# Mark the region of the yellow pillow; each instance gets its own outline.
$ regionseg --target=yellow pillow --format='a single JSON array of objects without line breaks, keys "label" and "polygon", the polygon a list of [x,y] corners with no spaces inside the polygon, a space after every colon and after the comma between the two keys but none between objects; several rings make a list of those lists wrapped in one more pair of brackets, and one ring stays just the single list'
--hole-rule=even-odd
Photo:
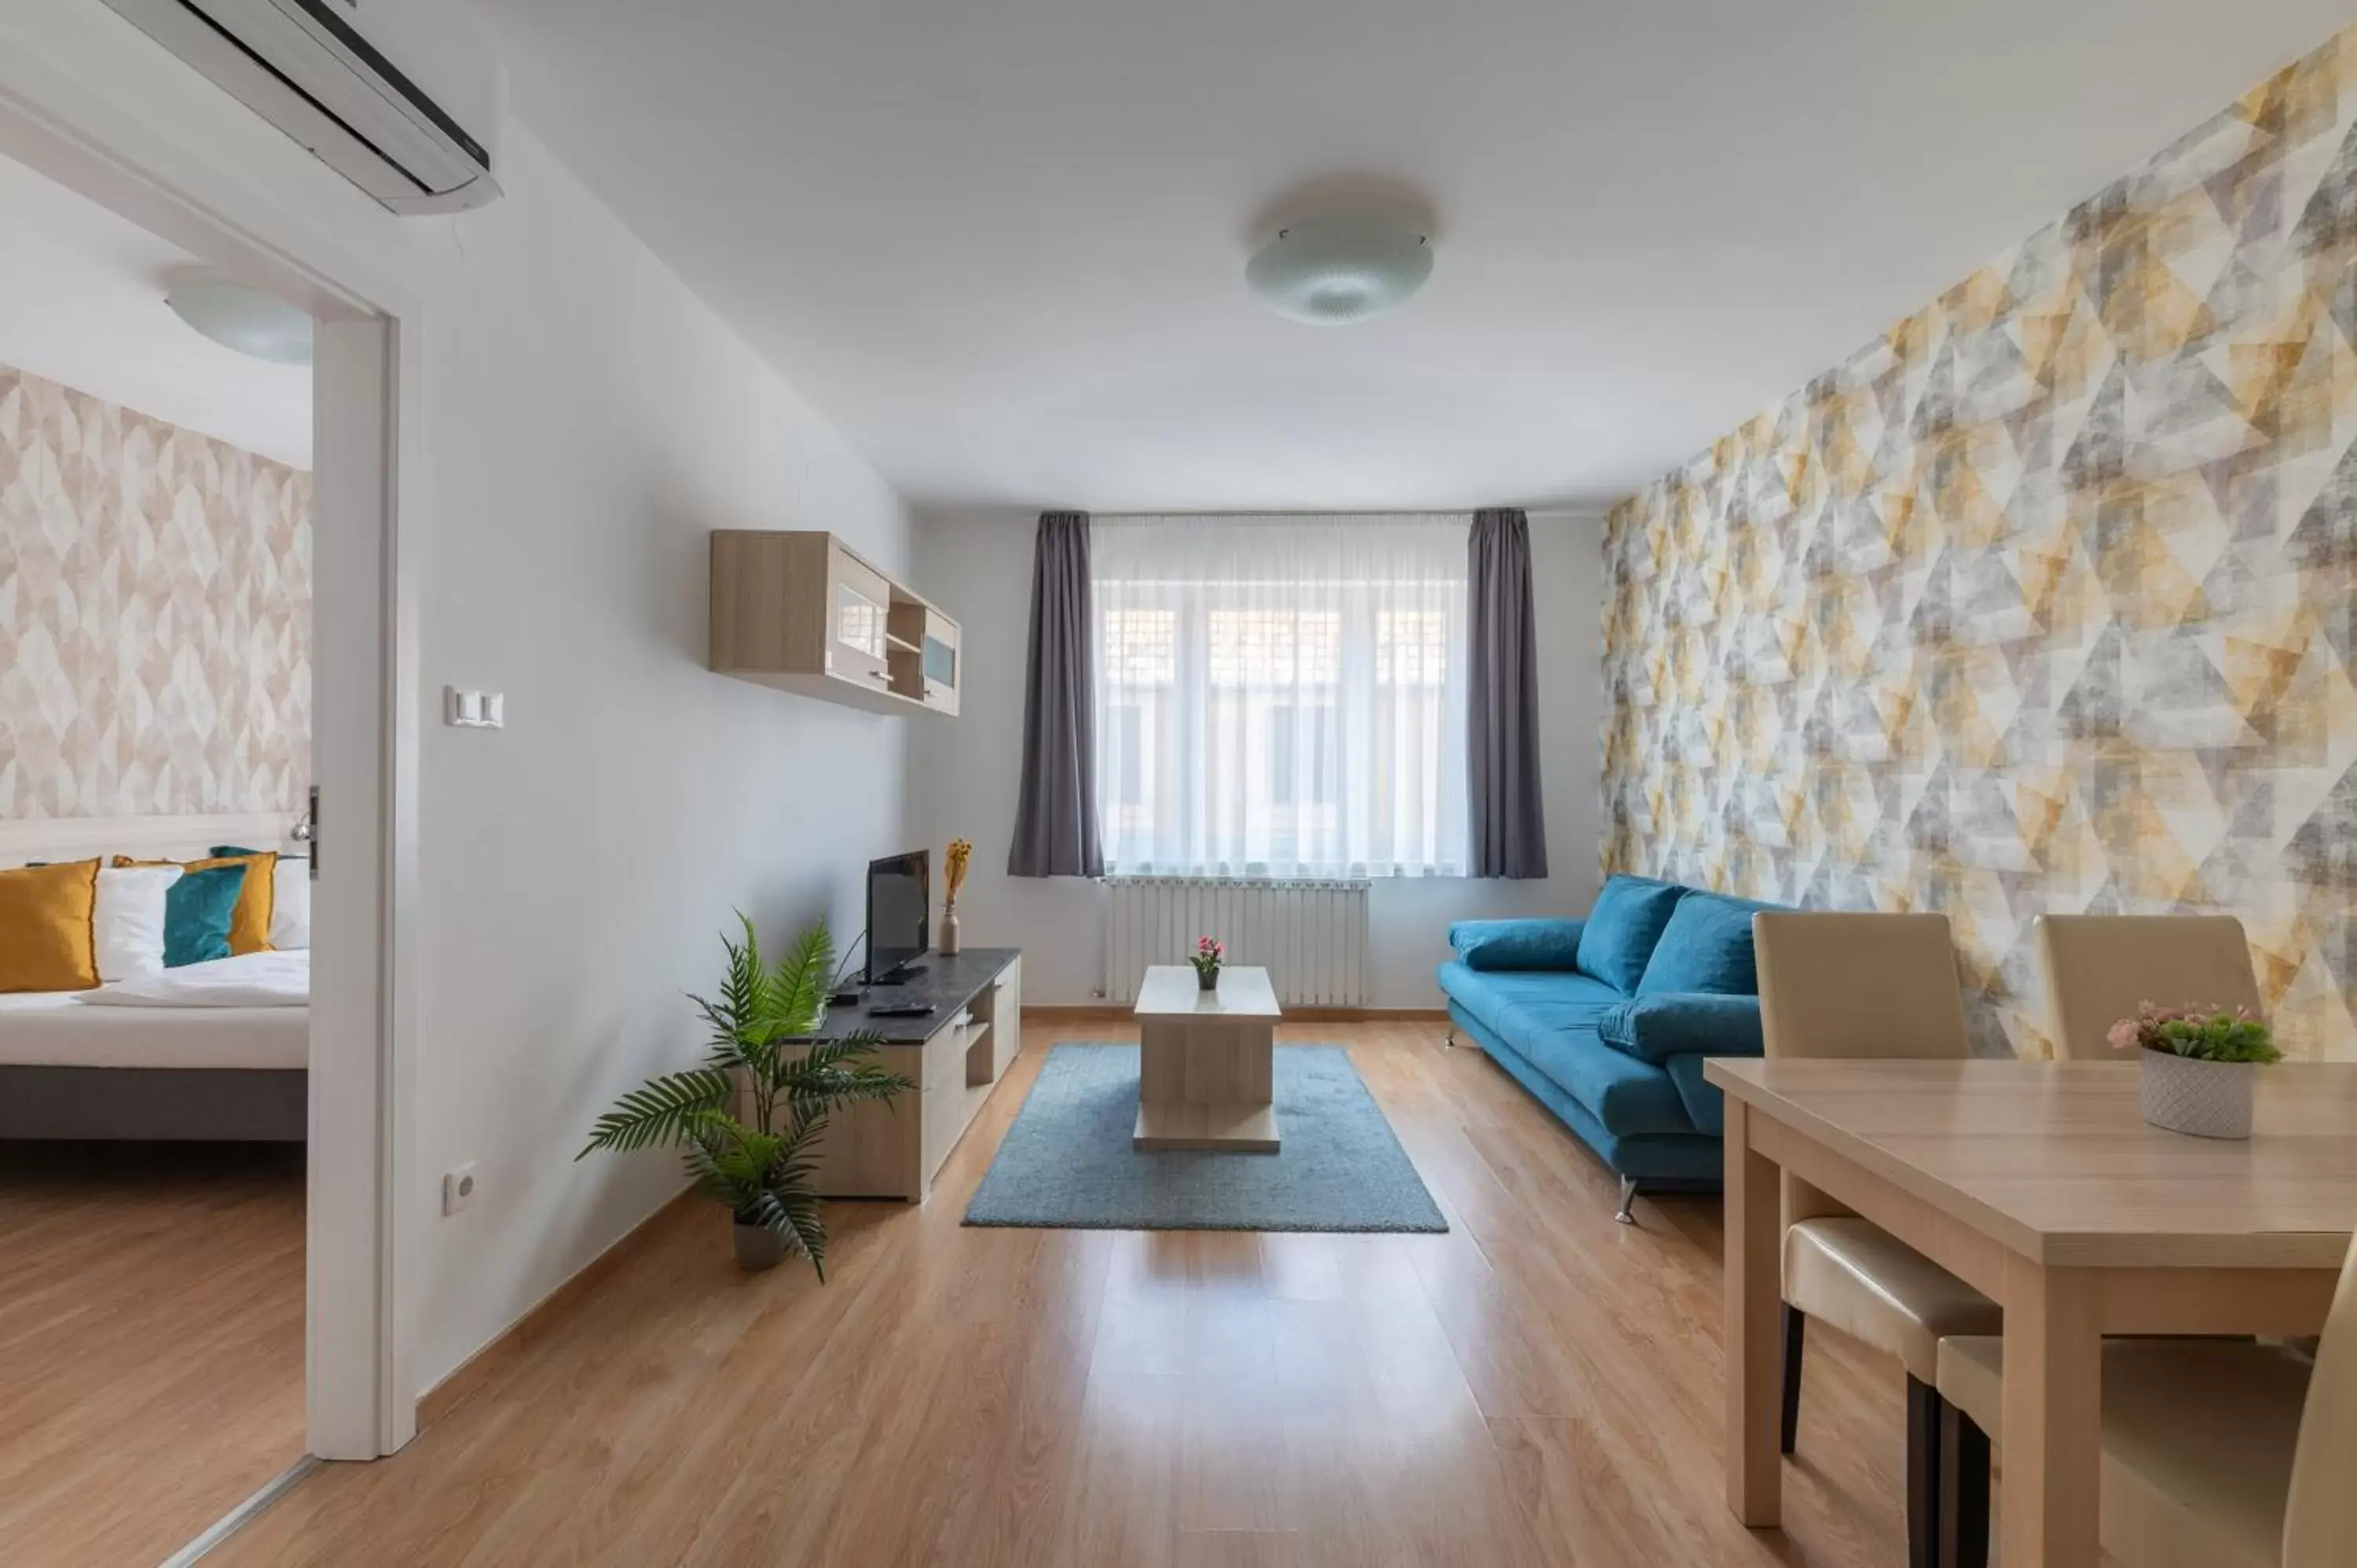
[{"label": "yellow pillow", "polygon": [[118,854],[113,859],[115,866],[180,865],[185,872],[196,872],[231,865],[242,865],[247,869],[237,902],[232,910],[229,937],[231,954],[236,955],[272,950],[268,938],[274,915],[275,853],[266,852],[250,855],[210,857],[179,864],[167,860],[143,861]]},{"label": "yellow pillow", "polygon": [[94,933],[95,886],[100,862],[92,860],[61,865],[0,871],[0,993],[81,991],[98,986]]}]

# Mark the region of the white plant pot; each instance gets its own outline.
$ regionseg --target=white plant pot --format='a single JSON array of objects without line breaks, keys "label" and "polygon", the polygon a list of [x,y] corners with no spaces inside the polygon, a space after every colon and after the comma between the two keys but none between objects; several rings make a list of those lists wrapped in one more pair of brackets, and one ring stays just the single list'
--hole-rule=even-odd
[{"label": "white plant pot", "polygon": [[2248,1139],[2252,1133],[2255,1063],[2210,1061],[2148,1049],[2142,1052],[2142,1111],[2146,1122],[2181,1133],[2216,1139]]}]

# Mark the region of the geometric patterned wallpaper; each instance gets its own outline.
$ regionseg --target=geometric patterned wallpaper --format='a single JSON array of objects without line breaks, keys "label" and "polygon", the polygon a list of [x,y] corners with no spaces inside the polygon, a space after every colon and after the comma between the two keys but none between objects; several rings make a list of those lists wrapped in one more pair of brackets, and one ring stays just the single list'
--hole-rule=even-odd
[{"label": "geometric patterned wallpaper", "polygon": [[1942,910],[1951,918],[1971,991],[1976,1050],[2049,1055],[2031,919],[2040,912],[2228,910],[2244,920],[2271,1021],[2292,1056],[2357,1058],[2357,28],[2335,39],[1611,513],[1606,531],[1606,865],[1810,907]]},{"label": "geometric patterned wallpaper", "polygon": [[0,366],[0,819],[297,811],[310,780],[312,478],[308,474],[22,372]]}]

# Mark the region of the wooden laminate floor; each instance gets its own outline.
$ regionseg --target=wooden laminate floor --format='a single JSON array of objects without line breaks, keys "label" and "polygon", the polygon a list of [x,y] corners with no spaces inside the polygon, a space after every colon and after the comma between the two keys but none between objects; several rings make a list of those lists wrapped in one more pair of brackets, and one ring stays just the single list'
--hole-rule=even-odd
[{"label": "wooden laminate floor", "polygon": [[747,1278],[733,1272],[723,1218],[682,1208],[651,1229],[643,1248],[520,1359],[392,1461],[320,1471],[222,1550],[207,1567],[544,1564],[1007,1565],[1011,1568],[1267,1568],[1295,1564],[1679,1568],[1692,1564],[1882,1565],[1901,1562],[1900,1374],[1825,1334],[1812,1338],[1801,1448],[1787,1487],[1789,1533],[1753,1536],[1721,1501],[1720,1219],[1716,1197],[1640,1202],[1641,1228],[1615,1226],[1609,1176],[1477,1051],[1443,1051],[1440,1025],[1300,1025],[1287,1038],[1344,1042],[1453,1225],[1445,1237],[964,1230],[963,1206],[1054,1038],[1124,1038],[1121,1025],[1033,1023],[1023,1054],[922,1206],[840,1204],[828,1284],[790,1269]]},{"label": "wooden laminate floor", "polygon": [[0,1561],[12,1568],[152,1568],[299,1457],[304,1448],[304,1168],[299,1147],[0,1144]]}]

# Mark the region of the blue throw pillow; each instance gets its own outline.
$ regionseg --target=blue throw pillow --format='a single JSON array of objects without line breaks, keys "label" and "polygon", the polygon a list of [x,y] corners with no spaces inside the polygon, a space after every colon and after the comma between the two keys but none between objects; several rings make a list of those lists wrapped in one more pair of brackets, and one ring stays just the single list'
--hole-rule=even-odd
[{"label": "blue throw pillow", "polygon": [[1586,921],[1577,949],[1577,969],[1626,993],[1635,993],[1655,946],[1685,889],[1649,878],[1615,875],[1608,880]]},{"label": "blue throw pillow", "polygon": [[1677,1056],[1763,1056],[1764,1043],[1759,1000],[1753,996],[1697,993],[1657,993],[1641,996],[1607,1010],[1598,1016],[1596,1026],[1599,1039],[1622,1054],[1659,1065]]},{"label": "blue throw pillow", "polygon": [[171,886],[166,896],[164,963],[167,969],[231,957],[230,933],[231,916],[242,888],[247,868],[244,865],[229,865],[185,874]]},{"label": "blue throw pillow", "polygon": [[1456,922],[1448,931],[1449,941],[1462,961],[1472,970],[1487,972],[1571,972],[1576,970],[1583,922],[1575,919],[1531,918]]},{"label": "blue throw pillow", "polygon": [[1690,893],[1678,906],[1668,921],[1635,989],[1637,994],[1709,993],[1732,995],[1757,995],[1758,984],[1751,921],[1754,912],[1777,907],[1700,891]]}]

